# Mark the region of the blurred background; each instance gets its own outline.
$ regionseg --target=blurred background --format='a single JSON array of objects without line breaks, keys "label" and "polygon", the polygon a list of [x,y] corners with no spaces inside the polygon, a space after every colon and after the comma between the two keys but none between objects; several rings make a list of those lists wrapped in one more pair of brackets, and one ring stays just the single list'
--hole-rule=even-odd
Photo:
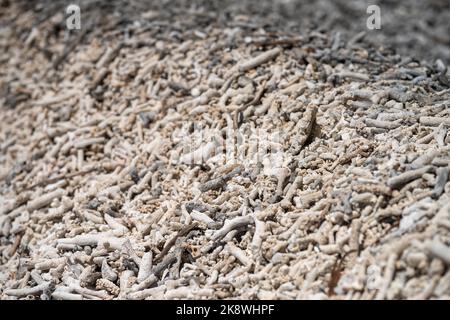
[{"label": "blurred background", "polygon": [[[70,1],[34,0],[1,0],[0,27],[9,26],[11,21],[17,21],[17,28],[31,28],[52,19],[58,21],[55,16],[63,17],[64,8],[71,4],[78,4],[81,8],[83,20],[95,18],[95,24],[101,27],[106,24],[104,19],[120,18],[120,24],[132,24],[143,17],[150,22],[153,17],[165,16],[174,23],[181,23],[186,14],[193,13],[197,15],[202,12],[204,16],[200,21],[218,24],[237,19],[243,23],[261,22],[271,29],[304,35],[313,30],[337,36],[347,41],[353,37],[358,36],[375,45],[393,49],[400,54],[430,61],[440,59],[446,64],[450,63],[450,0],[444,0],[241,0],[154,0],[150,1],[140,0],[77,0]],[[381,10],[381,30],[368,30],[365,24],[369,15],[366,11],[369,5],[378,5]],[[26,19],[28,11],[40,12],[40,20],[30,21]],[[12,13],[7,9],[12,7],[21,6],[20,14]],[[25,37],[20,31],[19,36]],[[65,19],[60,19],[62,24]]]}]

